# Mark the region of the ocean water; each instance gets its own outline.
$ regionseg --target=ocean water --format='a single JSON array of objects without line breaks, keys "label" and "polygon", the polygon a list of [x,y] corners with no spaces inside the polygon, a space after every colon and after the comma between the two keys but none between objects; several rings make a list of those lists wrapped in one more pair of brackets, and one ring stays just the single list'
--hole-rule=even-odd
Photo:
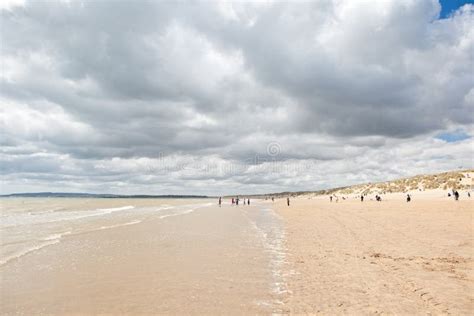
[{"label": "ocean water", "polygon": [[66,236],[119,227],[138,224],[151,217],[163,218],[188,214],[200,208],[212,205],[211,201],[195,200],[157,199],[150,200],[142,199],[95,199],[73,198],[6,198],[0,200],[0,266],[25,255],[51,245],[59,243]]}]

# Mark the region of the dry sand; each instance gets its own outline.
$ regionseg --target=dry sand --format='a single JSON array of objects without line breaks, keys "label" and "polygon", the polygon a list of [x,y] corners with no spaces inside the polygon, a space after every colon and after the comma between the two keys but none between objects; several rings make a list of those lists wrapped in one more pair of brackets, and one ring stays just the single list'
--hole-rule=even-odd
[{"label": "dry sand", "polygon": [[288,289],[292,292],[284,299],[286,311],[293,314],[399,314],[442,314],[465,315],[474,314],[473,201],[462,195],[462,201],[456,202],[437,193],[420,197],[421,193],[414,196],[412,203],[406,203],[402,194],[383,196],[384,201],[378,202],[367,200],[362,203],[353,197],[330,203],[328,197],[312,198],[304,197],[292,199],[291,207],[286,207],[286,200],[275,201],[275,207],[283,219],[286,231],[287,263],[285,267]]}]

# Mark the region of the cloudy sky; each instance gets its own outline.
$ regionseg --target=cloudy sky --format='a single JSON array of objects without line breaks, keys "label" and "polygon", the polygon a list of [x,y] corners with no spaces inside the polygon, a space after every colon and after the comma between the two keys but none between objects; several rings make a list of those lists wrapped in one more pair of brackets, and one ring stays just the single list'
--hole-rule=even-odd
[{"label": "cloudy sky", "polygon": [[1,3],[1,74],[0,89],[2,193],[50,191],[136,194],[220,194],[312,190],[362,182],[387,180],[404,176],[473,167],[474,82],[473,78],[474,6],[463,1],[411,0],[324,0],[287,3],[280,1],[237,2],[209,1],[152,2],[128,1],[10,1]]}]

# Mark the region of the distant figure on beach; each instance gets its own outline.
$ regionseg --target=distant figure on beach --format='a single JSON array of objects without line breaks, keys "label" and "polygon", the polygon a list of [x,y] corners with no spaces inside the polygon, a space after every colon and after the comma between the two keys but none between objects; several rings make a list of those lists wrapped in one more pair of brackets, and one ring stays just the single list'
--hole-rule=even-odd
[{"label": "distant figure on beach", "polygon": [[454,197],[457,202],[459,199],[459,195],[458,191],[455,191],[454,193]]},{"label": "distant figure on beach", "polygon": [[382,201],[381,197],[378,195],[376,195],[376,201],[380,201],[378,202]]},{"label": "distant figure on beach", "polygon": [[365,201],[364,200],[364,196],[362,194],[360,198],[361,202]]},{"label": "distant figure on beach", "polygon": [[222,203],[222,199],[220,196],[218,202],[219,206],[220,208]]},{"label": "distant figure on beach", "polygon": [[290,206],[290,199],[291,198],[287,197],[287,206]]},{"label": "distant figure on beach", "polygon": [[332,202],[333,197],[331,195],[330,198],[330,202]]},{"label": "distant figure on beach", "polygon": [[410,194],[407,194],[407,196],[406,201],[409,202],[411,201],[411,197]]},{"label": "distant figure on beach", "polygon": [[271,198],[272,202],[274,202],[274,197]]},{"label": "distant figure on beach", "polygon": [[247,205],[250,205],[250,199],[247,200]]},{"label": "distant figure on beach", "polygon": [[233,197],[232,199],[232,205],[236,204],[235,203],[235,201]]},{"label": "distant figure on beach", "polygon": [[471,194],[470,196],[470,192],[467,193],[467,194],[470,199]]},{"label": "distant figure on beach", "polygon": [[237,197],[236,200],[236,204],[238,207],[239,203],[239,197]]}]

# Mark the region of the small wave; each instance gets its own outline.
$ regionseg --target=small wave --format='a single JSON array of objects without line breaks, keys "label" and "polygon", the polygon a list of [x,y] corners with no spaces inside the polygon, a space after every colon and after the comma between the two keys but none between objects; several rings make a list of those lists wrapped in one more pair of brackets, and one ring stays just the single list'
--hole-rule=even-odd
[{"label": "small wave", "polygon": [[136,208],[130,205],[126,206],[114,208],[107,208],[91,210],[75,211],[59,211],[47,212],[32,214],[31,213],[21,214],[8,215],[6,218],[2,218],[1,227],[5,228],[19,226],[40,224],[76,220],[91,217],[102,216],[110,214],[115,212],[122,211],[130,210]]},{"label": "small wave", "polygon": [[135,220],[133,221],[121,224],[111,225],[105,226],[101,226],[100,229],[101,230],[115,228],[125,226],[133,225],[138,224],[142,222],[142,220]]},{"label": "small wave", "polygon": [[130,206],[126,206],[114,208],[109,208],[97,209],[96,211],[106,212],[111,213],[113,212],[127,210],[136,208],[134,206],[128,205]]},{"label": "small wave", "polygon": [[55,208],[46,210],[38,211],[33,211],[33,210],[28,212],[29,215],[39,215],[51,213],[64,211],[67,209],[63,207],[59,207]]},{"label": "small wave", "polygon": [[[159,217],[161,219],[168,218],[166,217],[171,217],[188,214],[193,212],[197,209],[198,209],[214,205],[214,203],[206,203],[202,204],[195,204],[181,205],[180,207],[184,208],[191,207],[188,209],[184,210],[175,212],[170,214],[166,214]],[[170,208],[174,208],[176,207],[172,207]]]},{"label": "small wave", "polygon": [[154,211],[166,210],[175,208],[174,206],[166,205],[159,207],[153,210],[156,210]]},{"label": "small wave", "polygon": [[46,241],[57,240],[61,239],[63,236],[68,235],[72,233],[71,231],[65,231],[67,232],[52,234],[42,239],[42,241]]},{"label": "small wave", "polygon": [[60,242],[60,239],[53,239],[55,240],[45,241],[45,242],[38,245],[21,250],[13,254],[2,259],[0,259],[0,266],[2,266],[12,260],[17,259],[25,255],[34,251],[36,251],[45,247],[56,244]]},{"label": "small wave", "polygon": [[14,259],[16,259],[34,251],[41,249],[47,246],[53,245],[59,243],[63,236],[64,236],[68,235],[72,233],[71,231],[67,231],[65,232],[52,234],[43,238],[40,239],[40,244],[20,250],[15,253],[4,258],[0,259],[0,266],[1,266]]}]

